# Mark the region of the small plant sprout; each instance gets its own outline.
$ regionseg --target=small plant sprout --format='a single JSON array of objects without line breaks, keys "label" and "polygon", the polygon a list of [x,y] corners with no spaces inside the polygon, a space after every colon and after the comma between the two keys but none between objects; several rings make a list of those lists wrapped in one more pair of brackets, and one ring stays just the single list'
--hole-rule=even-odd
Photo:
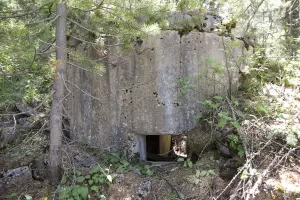
[{"label": "small plant sprout", "polygon": [[184,158],[179,158],[178,157],[177,162],[183,162],[183,166],[186,167],[192,168],[193,166],[193,164],[191,160],[190,159],[189,157],[186,161]]},{"label": "small plant sprout", "polygon": [[229,143],[230,147],[237,151],[239,156],[242,157],[243,157],[245,153],[244,150],[242,143],[237,135],[231,134],[229,136],[228,134]]}]

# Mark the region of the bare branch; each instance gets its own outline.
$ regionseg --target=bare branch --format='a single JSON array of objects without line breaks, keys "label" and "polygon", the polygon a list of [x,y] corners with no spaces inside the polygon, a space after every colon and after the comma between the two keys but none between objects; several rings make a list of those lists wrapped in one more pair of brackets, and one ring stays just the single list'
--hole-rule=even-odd
[{"label": "bare branch", "polygon": [[[4,114],[0,114],[0,116],[16,116],[25,114],[29,114],[29,112],[27,111],[23,112],[17,113]],[[36,110],[43,106],[44,102],[45,104],[46,98],[45,100],[41,102],[38,106],[32,109],[32,111],[36,112]]]},{"label": "bare branch", "polygon": [[273,170],[272,169],[276,164],[280,164],[284,158],[288,156],[291,152],[295,151],[296,148],[293,148],[288,151],[285,155],[281,157],[281,160],[279,155],[283,152],[284,148],[283,146],[281,149],[272,161],[268,166],[259,176],[257,180],[249,192],[246,197],[246,200],[247,200],[251,199],[251,195],[252,196],[254,200],[254,198],[257,193],[258,193],[258,189],[261,184],[262,184],[263,180],[263,178],[265,178],[269,172]]},{"label": "bare branch", "polygon": [[56,38],[54,38],[51,43],[44,43],[49,46],[45,46],[47,47],[43,49],[44,48],[40,48],[40,51],[36,54],[41,54],[48,53],[50,52],[46,52],[53,46],[54,42],[55,44]]},{"label": "bare branch", "polygon": [[50,54],[55,52],[55,50],[51,50],[51,51],[44,52],[40,52],[36,53],[37,55]]},{"label": "bare branch", "polygon": [[89,41],[84,40],[80,38],[76,37],[72,35],[66,35],[76,40],[81,41],[81,42],[90,44],[97,45],[97,43]]},{"label": "bare branch", "polygon": [[[86,43],[94,45],[97,45],[97,43],[89,41],[84,40],[80,38],[76,37],[72,35],[67,35],[69,36],[76,40]],[[119,43],[117,44],[111,45],[103,44],[102,46],[110,47],[113,46],[119,46],[125,44],[123,43]]]},{"label": "bare branch", "polygon": [[260,7],[264,1],[265,0],[261,0],[261,1],[256,8],[253,14],[249,19],[247,23],[246,31],[244,32],[247,32],[250,27],[251,23],[250,25],[252,19],[253,19]]},{"label": "bare branch", "polygon": [[49,23],[53,22],[59,17],[57,14],[56,16],[47,18],[44,19],[39,21],[33,22],[26,24],[24,25],[27,26],[33,25],[37,24],[42,23],[46,21],[51,20]]},{"label": "bare branch", "polygon": [[89,32],[96,34],[97,35],[98,34],[102,35],[100,34],[106,34],[102,32],[97,32],[92,30],[88,28],[87,28],[79,23],[69,18],[67,18],[67,20],[75,24],[81,28]]},{"label": "bare branch", "polygon": [[88,93],[81,88],[77,85],[69,81],[65,80],[65,82],[70,84],[79,90],[86,95],[94,99],[98,100],[101,104],[101,106],[104,100],[102,99],[100,99]]},{"label": "bare branch", "polygon": [[84,68],[85,67],[82,67],[68,61],[69,66],[70,65],[78,68],[91,73],[96,74],[100,76],[102,76],[102,74],[92,71],[89,70]]},{"label": "bare branch", "polygon": [[224,193],[234,182],[239,176],[243,171],[243,170],[247,168],[247,167],[255,157],[255,156],[261,154],[259,153],[269,145],[271,144],[272,140],[273,139],[271,139],[267,141],[263,147],[259,149],[256,153],[252,153],[251,156],[241,168],[239,171],[232,179],[222,191],[215,199],[216,200],[218,200]]}]

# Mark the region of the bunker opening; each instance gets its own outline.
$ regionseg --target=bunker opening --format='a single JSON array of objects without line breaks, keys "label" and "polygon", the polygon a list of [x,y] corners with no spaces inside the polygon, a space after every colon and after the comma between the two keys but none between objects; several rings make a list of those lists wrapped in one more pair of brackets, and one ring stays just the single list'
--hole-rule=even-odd
[{"label": "bunker opening", "polygon": [[186,136],[184,135],[148,135],[143,137],[145,137],[146,149],[145,147],[146,153],[145,158],[149,161],[167,161],[165,162],[175,161],[179,157],[186,157]]}]

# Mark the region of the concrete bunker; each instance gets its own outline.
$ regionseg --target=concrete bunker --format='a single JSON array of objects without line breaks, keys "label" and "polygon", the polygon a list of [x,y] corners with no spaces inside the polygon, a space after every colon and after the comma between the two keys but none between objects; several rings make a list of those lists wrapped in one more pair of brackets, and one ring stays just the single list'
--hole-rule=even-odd
[{"label": "concrete bunker", "polygon": [[[154,135],[176,135],[185,134],[189,137],[190,133],[197,127],[196,115],[202,111],[200,102],[216,94],[227,94],[228,90],[234,91],[238,87],[239,71],[243,64],[241,57],[246,53],[243,42],[220,36],[214,33],[209,33],[193,31],[182,36],[176,31],[165,31],[160,34],[147,39],[140,45],[136,45],[133,51],[125,53],[117,46],[111,46],[105,62],[105,72],[101,75],[89,72],[83,65],[79,67],[70,64],[67,71],[67,84],[70,94],[66,100],[66,109],[70,119],[71,135],[72,139],[80,140],[84,139],[89,143],[105,150],[117,152],[131,156],[136,153],[140,153],[142,161],[146,156],[147,148],[146,144],[147,136]],[[84,44],[77,46],[76,51],[83,52],[91,57],[99,58],[98,53],[90,48],[86,51]],[[207,138],[203,132],[198,132],[202,136],[194,138]]]}]

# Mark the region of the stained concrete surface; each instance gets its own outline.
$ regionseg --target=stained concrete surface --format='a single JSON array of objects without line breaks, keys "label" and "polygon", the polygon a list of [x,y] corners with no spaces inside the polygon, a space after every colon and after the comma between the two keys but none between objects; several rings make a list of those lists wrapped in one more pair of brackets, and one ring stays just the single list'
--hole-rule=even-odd
[{"label": "stained concrete surface", "polygon": [[[165,31],[158,35],[145,39],[141,45],[136,44],[132,52],[123,52],[118,45],[109,47],[108,55],[104,63],[106,71],[100,75],[96,72],[92,72],[83,65],[77,66],[69,65],[66,79],[69,93],[65,103],[68,114],[70,119],[72,138],[81,141],[83,140],[104,150],[110,150],[129,155],[138,152],[137,135],[180,134],[187,134],[198,125],[195,116],[201,112],[201,101],[215,94],[227,94],[229,87],[229,77],[231,77],[231,90],[234,91],[238,87],[239,69],[243,64],[241,58],[245,50],[242,42],[219,36],[213,33],[197,32],[191,32],[186,35],[180,36],[177,31]],[[75,50],[96,59],[100,57],[96,51],[81,44]],[[179,84],[179,80],[184,80],[189,92],[184,93],[184,86]]]}]

